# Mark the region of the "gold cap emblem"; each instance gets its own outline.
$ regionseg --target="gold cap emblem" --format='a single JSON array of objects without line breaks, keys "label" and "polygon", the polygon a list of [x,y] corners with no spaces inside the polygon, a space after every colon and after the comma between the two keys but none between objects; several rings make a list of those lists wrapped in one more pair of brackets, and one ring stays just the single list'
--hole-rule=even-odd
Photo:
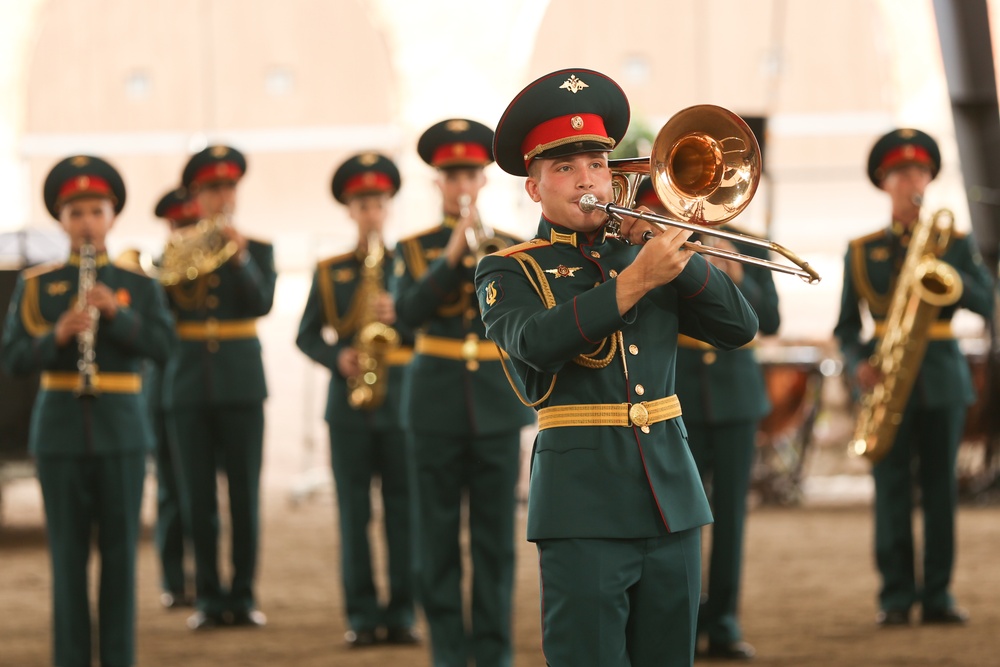
[{"label": "gold cap emblem", "polygon": [[560,89],[566,89],[575,94],[576,93],[585,88],[590,87],[586,83],[579,79],[575,75],[571,75],[560,87]]},{"label": "gold cap emblem", "polygon": [[216,158],[220,158],[225,157],[228,153],[228,148],[225,146],[213,146],[210,150],[210,155]]},{"label": "gold cap emblem", "polygon": [[90,180],[88,176],[79,176],[76,180],[75,185],[78,190],[86,190],[90,184]]},{"label": "gold cap emblem", "polygon": [[584,125],[584,121],[581,117],[577,115],[572,117],[570,121],[571,127],[575,130],[579,131],[579,130],[583,129]]},{"label": "gold cap emblem", "polygon": [[81,156],[76,156],[71,159],[72,166],[80,168],[89,164],[90,160],[87,156]]},{"label": "gold cap emblem", "polygon": [[469,124],[466,120],[462,119],[453,119],[446,124],[446,130],[455,133],[466,132],[469,128]]},{"label": "gold cap emblem", "polygon": [[359,156],[358,161],[362,166],[371,166],[375,164],[378,160],[378,156],[374,153],[366,153]]},{"label": "gold cap emblem", "polygon": [[906,128],[907,129],[902,129],[898,131],[898,137],[905,139],[910,139],[916,136],[916,131],[912,129]]}]

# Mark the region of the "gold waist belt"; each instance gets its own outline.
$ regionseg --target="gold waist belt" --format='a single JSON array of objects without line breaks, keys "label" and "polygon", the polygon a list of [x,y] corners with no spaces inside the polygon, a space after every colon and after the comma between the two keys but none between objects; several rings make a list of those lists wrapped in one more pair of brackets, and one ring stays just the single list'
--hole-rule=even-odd
[{"label": "gold waist belt", "polygon": [[497,361],[501,360],[500,352],[492,341],[480,339],[474,334],[470,334],[463,340],[431,336],[418,334],[415,341],[414,352],[442,358],[467,361]]},{"label": "gold waist belt", "polygon": [[401,347],[389,350],[385,356],[385,363],[390,366],[396,366],[409,364],[412,359],[413,353],[413,348],[406,346],[408,347]]},{"label": "gold waist belt", "polygon": [[678,417],[682,414],[680,402],[676,394],[657,400],[637,403],[605,404],[579,404],[547,407],[538,410],[538,430],[544,430],[549,428],[575,426],[616,426],[627,427],[636,426],[640,427]]},{"label": "gold waist belt", "polygon": [[[691,349],[706,350],[715,350],[716,348],[712,345],[684,334],[678,334],[677,343],[679,347]],[[739,349],[754,346],[756,341],[754,339]]]},{"label": "gold waist belt", "polygon": [[[950,320],[936,320],[931,325],[928,331],[928,338],[934,340],[944,340],[954,338]],[[886,332],[886,325],[884,321],[876,321],[875,326],[874,338],[883,338]]]},{"label": "gold waist belt", "polygon": [[236,320],[219,320],[211,318],[203,321],[182,321],[177,324],[176,329],[178,336],[181,340],[194,341],[241,339],[257,338],[256,319]]},{"label": "gold waist belt", "polygon": [[[142,390],[142,379],[140,375],[135,373],[97,373],[93,378],[94,386],[98,392],[107,393],[137,394]],[[52,391],[75,391],[81,387],[81,378],[78,372],[42,372],[40,379],[40,387],[45,390]]]}]

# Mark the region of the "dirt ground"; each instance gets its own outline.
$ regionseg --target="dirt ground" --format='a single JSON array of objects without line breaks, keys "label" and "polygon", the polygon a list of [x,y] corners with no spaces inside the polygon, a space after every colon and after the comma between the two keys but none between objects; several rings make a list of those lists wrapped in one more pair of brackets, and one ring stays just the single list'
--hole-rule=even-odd
[{"label": "dirt ground", "polygon": [[[757,506],[748,517],[743,615],[745,637],[758,648],[757,666],[984,666],[999,665],[1000,575],[996,554],[1000,544],[1000,506],[963,506],[959,519],[959,556],[953,590],[961,604],[971,612],[972,622],[965,628],[932,627],[880,630],[874,626],[876,580],[871,555],[872,518],[865,501],[790,508]],[[270,621],[264,630],[231,629],[194,633],[184,628],[185,611],[165,611],[157,603],[158,570],[148,529],[141,546],[139,575],[138,664],[143,667],[238,665],[248,667],[283,665],[352,667],[398,665],[421,667],[429,664],[427,647],[347,649],[342,639],[345,628],[341,612],[333,498],[326,485],[310,494],[292,494],[282,485],[271,484],[266,491],[259,600]],[[34,480],[22,480],[6,487],[0,543],[0,666],[32,667],[50,664],[50,574],[39,494]],[[516,665],[542,666],[534,547],[523,540],[523,517],[519,526],[515,629]],[[151,526],[153,483],[147,489],[146,526]]]}]

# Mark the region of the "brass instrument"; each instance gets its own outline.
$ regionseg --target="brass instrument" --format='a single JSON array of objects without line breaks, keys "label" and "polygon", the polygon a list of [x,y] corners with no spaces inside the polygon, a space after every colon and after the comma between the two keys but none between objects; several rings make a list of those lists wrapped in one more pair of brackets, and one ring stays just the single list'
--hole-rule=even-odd
[{"label": "brass instrument", "polygon": [[76,307],[78,311],[86,310],[91,317],[92,323],[89,328],[77,334],[79,357],[77,363],[79,382],[74,394],[79,398],[96,397],[98,393],[96,382],[97,369],[95,348],[97,328],[100,314],[96,307],[88,304],[89,295],[96,284],[97,266],[95,246],[87,239],[79,248],[79,280]]},{"label": "brass instrument", "polygon": [[471,198],[468,194],[459,195],[460,215],[461,220],[468,218],[472,221],[466,231],[466,240],[470,250],[477,262],[488,255],[508,247],[507,243],[501,239],[497,238],[493,229],[483,223],[477,213],[473,214],[470,208]]},{"label": "brass instrument", "polygon": [[950,210],[942,209],[929,218],[921,219],[915,227],[893,292],[884,324],[885,332],[879,341],[870,362],[879,373],[880,380],[873,390],[862,398],[854,435],[849,448],[849,453],[867,458],[876,464],[890,451],[928,344],[928,333],[941,308],[957,302],[963,291],[962,279],[954,268],[936,257],[947,245],[954,226],[954,216]]},{"label": "brass instrument", "polygon": [[222,213],[211,217],[202,219],[192,225],[178,228],[171,233],[163,253],[159,267],[155,266],[150,258],[140,255],[139,259],[146,274],[157,277],[160,283],[167,286],[175,285],[184,281],[191,281],[215,271],[239,251],[237,244],[226,238],[222,230],[230,224],[228,214]]},{"label": "brass instrument", "polygon": [[384,402],[389,379],[386,358],[390,351],[399,347],[401,340],[398,331],[386,324],[377,320],[375,310],[375,300],[383,290],[385,248],[378,232],[370,232],[367,241],[367,253],[360,271],[360,280],[356,298],[363,299],[360,303],[363,311],[359,327],[352,344],[358,355],[358,363],[361,370],[359,375],[347,378],[348,402],[353,409],[373,410]]},{"label": "brass instrument", "polygon": [[[751,236],[710,228],[735,218],[750,203],[759,182],[761,167],[759,147],[751,129],[739,116],[723,108],[711,105],[697,105],[678,112],[659,131],[648,158],[609,159],[615,193],[616,203],[601,202],[592,194],[583,195],[578,204],[585,213],[599,208],[608,214],[607,234],[619,236],[622,215],[644,220],[658,227],[671,226],[766,249],[788,259],[794,266],[771,261],[720,248],[686,242],[683,247],[699,253],[759,266],[770,270],[799,276],[810,283],[820,282],[818,273],[791,251],[774,242]],[[644,175],[649,175],[658,198],[673,217],[635,210],[632,206],[637,182]]]}]

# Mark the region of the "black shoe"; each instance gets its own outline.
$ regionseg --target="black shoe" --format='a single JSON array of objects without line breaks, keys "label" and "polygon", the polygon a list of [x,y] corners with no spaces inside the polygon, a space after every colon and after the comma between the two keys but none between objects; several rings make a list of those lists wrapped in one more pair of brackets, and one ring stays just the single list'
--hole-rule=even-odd
[{"label": "black shoe", "polygon": [[364,630],[356,631],[350,630],[345,633],[345,641],[353,648],[358,648],[369,647],[375,645],[377,640],[376,635],[374,630]]},{"label": "black shoe", "polygon": [[910,621],[909,616],[909,610],[880,610],[876,616],[876,624],[881,627],[898,626],[904,626],[909,625]]},{"label": "black shoe", "polygon": [[225,623],[223,616],[220,614],[211,614],[201,611],[196,612],[187,619],[187,626],[192,630],[204,630],[211,629],[223,626]]},{"label": "black shoe", "polygon": [[418,644],[421,640],[419,634],[410,627],[389,627],[386,631],[386,642],[390,644],[401,645],[409,645]]},{"label": "black shoe", "polygon": [[267,623],[266,615],[262,612],[256,609],[251,609],[247,610],[241,610],[232,612],[232,618],[231,623],[233,626],[248,627],[264,627]]},{"label": "black shoe", "polygon": [[182,593],[177,593],[166,591],[160,594],[160,602],[163,607],[167,609],[174,609],[184,607],[189,607],[193,606],[193,600],[189,597]]},{"label": "black shoe", "polygon": [[969,615],[967,611],[959,607],[953,606],[944,609],[934,610],[923,610],[921,621],[924,624],[947,624],[958,625],[965,624],[969,619]]},{"label": "black shoe", "polygon": [[726,643],[714,643],[710,642],[704,655],[709,658],[731,660],[752,660],[756,653],[754,647],[745,641],[737,641]]}]

